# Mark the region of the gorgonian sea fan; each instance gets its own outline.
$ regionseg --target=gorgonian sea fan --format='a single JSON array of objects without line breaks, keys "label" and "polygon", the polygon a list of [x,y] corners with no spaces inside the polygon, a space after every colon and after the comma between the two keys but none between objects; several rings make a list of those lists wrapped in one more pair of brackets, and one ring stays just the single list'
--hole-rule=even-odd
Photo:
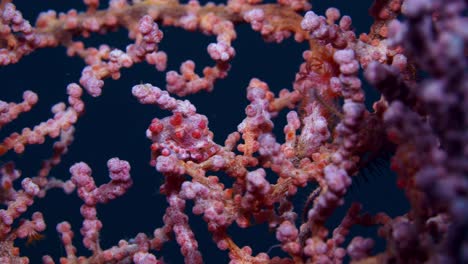
[{"label": "gorgonian sea fan", "polygon": [[[31,3],[4,0],[0,2],[0,77],[2,81],[0,108],[0,263],[35,263],[41,258],[44,263],[138,263],[184,262],[189,263],[342,263],[468,263],[467,227],[468,223],[467,137],[466,2],[459,0],[375,0],[370,8],[360,1],[327,8],[326,0],[311,4],[304,0],[280,0],[274,3],[245,0],[231,0],[225,3],[178,2],[173,0],[111,1],[86,0],[81,4]],[[387,172],[369,176],[372,182],[356,187],[363,174],[382,169]],[[369,10],[370,25],[359,25]],[[381,158],[390,156],[390,164],[376,165]],[[24,87],[23,102],[16,103]]]}]

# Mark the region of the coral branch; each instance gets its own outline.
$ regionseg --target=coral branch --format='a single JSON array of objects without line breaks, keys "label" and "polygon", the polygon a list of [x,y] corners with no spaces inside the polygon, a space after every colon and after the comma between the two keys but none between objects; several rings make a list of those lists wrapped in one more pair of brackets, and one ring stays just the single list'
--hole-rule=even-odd
[{"label": "coral branch", "polygon": [[[107,6],[98,0],[83,0],[84,10],[48,11],[38,14],[34,27],[28,19],[32,4],[23,9],[10,0],[2,0],[0,4],[0,77],[6,71],[0,95],[0,231],[0,263],[37,263],[37,251],[45,264],[126,263],[157,264],[169,262],[202,263],[284,263],[468,263],[468,147],[467,2],[462,0],[375,0],[369,10],[373,22],[365,29],[355,29],[356,22],[342,10],[332,7],[322,11],[304,0],[279,0],[275,3],[264,3],[260,0],[229,0],[225,3],[200,3],[196,0],[180,3],[176,0],[110,0]],[[277,75],[288,76],[288,83],[279,87],[272,75],[252,76],[274,66],[285,66],[296,57],[291,50],[282,50],[259,62],[254,39],[247,39],[247,45],[240,44],[249,27],[268,44],[266,50],[278,44],[303,50],[297,66],[289,72],[283,68]],[[67,71],[63,77],[49,69],[55,60],[47,58],[18,76],[9,76],[8,70],[34,62],[40,54],[59,50],[59,45],[81,68],[76,76]],[[52,79],[62,81],[66,96],[51,104],[52,116],[46,121],[35,120],[34,111],[43,111],[41,103],[58,92],[52,87]],[[23,102],[14,103],[18,86],[31,77],[46,71],[53,75],[34,91],[23,91]],[[29,250],[26,246],[43,239],[53,224],[63,249]],[[370,171],[387,184],[358,194],[349,191]],[[98,169],[91,173],[98,159],[113,157],[101,150],[119,152],[126,160],[112,158],[107,161],[110,180],[103,183]],[[147,192],[152,173],[159,178],[159,203],[147,197],[129,201],[126,197]],[[409,207],[394,203],[399,211],[383,204],[392,199],[385,196],[392,188],[400,189]],[[136,136],[120,135],[121,131],[144,129],[138,121],[145,122],[147,143],[145,147],[128,148],[145,136],[144,130]],[[199,41],[190,39],[195,31],[209,37],[204,51],[192,51]],[[368,207],[372,191],[384,196],[377,209]],[[40,165],[34,162],[43,157],[36,154],[48,146],[54,151]],[[130,101],[110,111],[107,102],[126,98]],[[78,216],[63,215],[77,201],[81,203]],[[113,137],[111,147],[102,147],[101,142],[89,146],[88,138],[104,141]],[[136,155],[149,152],[150,171],[144,171],[141,161],[149,159]],[[227,91],[217,87],[227,84],[245,89]],[[83,159],[77,158],[75,148],[86,150]],[[91,117],[102,117],[88,131]],[[118,215],[108,215],[107,207],[117,208]],[[132,115],[131,120],[123,120],[122,111]],[[179,29],[191,32],[180,38]],[[380,92],[380,99],[375,98],[373,88]],[[59,198],[64,193],[71,196],[70,200]],[[113,83],[126,84],[110,90]],[[148,76],[137,76],[147,70],[152,73]],[[241,59],[244,53],[249,57],[247,63]],[[367,17],[361,12],[352,18]],[[68,208],[57,209],[55,202]],[[111,98],[108,94],[119,94],[119,98]],[[76,137],[79,145],[71,146]],[[390,156],[390,167],[385,161]]]}]

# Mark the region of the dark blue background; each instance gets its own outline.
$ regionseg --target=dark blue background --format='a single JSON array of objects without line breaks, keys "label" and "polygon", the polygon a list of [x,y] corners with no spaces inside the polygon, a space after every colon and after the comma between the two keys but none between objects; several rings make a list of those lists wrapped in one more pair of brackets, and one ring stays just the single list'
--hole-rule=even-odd
[{"label": "dark blue background", "polygon": [[[155,70],[153,66],[140,64],[123,70],[121,79],[116,82],[107,78],[102,96],[94,99],[85,93],[86,111],[76,126],[75,141],[59,166],[52,170],[51,176],[65,180],[70,178],[68,168],[77,161],[85,161],[93,170],[93,175],[98,185],[108,181],[106,163],[109,158],[116,157],[129,161],[132,167],[131,172],[134,184],[126,195],[98,208],[98,215],[104,225],[100,238],[103,249],[117,244],[118,240],[132,238],[140,231],[151,235],[155,228],[162,226],[162,216],[167,204],[164,197],[157,193],[163,177],[149,165],[150,142],[145,136],[145,131],[153,117],[167,117],[168,113],[151,106],[139,104],[131,94],[131,87],[142,82],[165,88],[165,75]],[[197,107],[198,112],[208,116],[210,129],[215,132],[215,142],[222,144],[229,133],[235,130],[244,117],[244,109],[247,104],[246,89],[250,79],[256,77],[268,83],[273,91],[290,88],[302,59],[301,54],[308,47],[289,39],[280,44],[264,42],[259,34],[252,31],[248,25],[240,25],[238,29],[238,37],[233,44],[237,54],[232,63],[228,78],[216,82],[214,91],[209,94],[204,92],[187,98]],[[23,58],[18,64],[0,68],[0,100],[19,102],[23,91],[29,89],[39,94],[40,101],[34,109],[0,131],[0,139],[26,126],[31,127],[51,117],[50,107],[60,101],[66,101],[66,85],[72,82],[78,82],[84,63],[81,59],[67,57],[63,47],[43,49]],[[39,263],[42,255],[51,254],[56,260],[65,253],[55,229],[56,224],[65,220],[71,222],[75,235],[74,241],[79,254],[88,256],[90,252],[82,247],[79,231],[82,219],[78,209],[82,203],[75,193],[67,195],[58,190],[51,190],[45,199],[37,200],[24,216],[28,217],[35,211],[42,211],[47,222],[46,239],[26,247],[20,242],[23,255],[31,257],[32,263]],[[355,183],[347,196],[347,203],[337,210],[329,221],[329,227],[336,227],[352,201],[362,202],[365,211],[372,213],[385,211],[392,216],[403,214],[408,207],[405,197],[395,186],[395,175],[390,172],[387,164],[380,167],[385,173],[367,173],[368,181],[359,180],[360,184]],[[180,63],[188,59],[194,60],[197,66],[196,71],[200,73],[204,66],[213,64],[206,51],[206,47],[216,37],[186,32],[177,28],[163,26],[164,38],[160,46],[168,55],[168,70],[178,70]],[[367,32],[372,21],[367,11],[372,1],[321,1],[312,1],[314,12],[323,15],[327,7],[334,6],[340,8],[342,14],[351,15],[357,33]],[[19,156],[11,153],[0,158],[3,161],[14,160],[25,178],[35,176],[40,166],[40,161],[48,158],[52,153],[51,148],[53,140],[48,139],[44,145],[27,147],[25,153]],[[276,244],[275,235],[264,225],[243,230],[233,226],[229,232],[239,246],[252,245],[255,254]],[[228,263],[227,253],[217,249],[200,217],[191,217],[190,221],[206,263]],[[25,17],[33,23],[39,12],[47,10],[66,11],[73,7],[83,11],[84,5],[79,1],[44,0],[40,1],[14,1]],[[94,35],[84,41],[87,47],[103,43],[122,49],[132,41],[127,38],[125,29],[102,36]],[[168,263],[183,263],[177,243],[170,241],[156,256],[163,256]],[[377,238],[375,228],[354,227],[351,234]],[[278,125],[275,130],[280,143],[284,137],[282,133],[286,110],[277,119]],[[301,191],[295,200],[296,206],[300,209],[310,189]],[[367,85],[368,105],[376,98],[377,92]],[[378,240],[376,250],[381,251],[384,247],[382,240]],[[190,215],[192,203],[188,203],[186,211]]]}]

